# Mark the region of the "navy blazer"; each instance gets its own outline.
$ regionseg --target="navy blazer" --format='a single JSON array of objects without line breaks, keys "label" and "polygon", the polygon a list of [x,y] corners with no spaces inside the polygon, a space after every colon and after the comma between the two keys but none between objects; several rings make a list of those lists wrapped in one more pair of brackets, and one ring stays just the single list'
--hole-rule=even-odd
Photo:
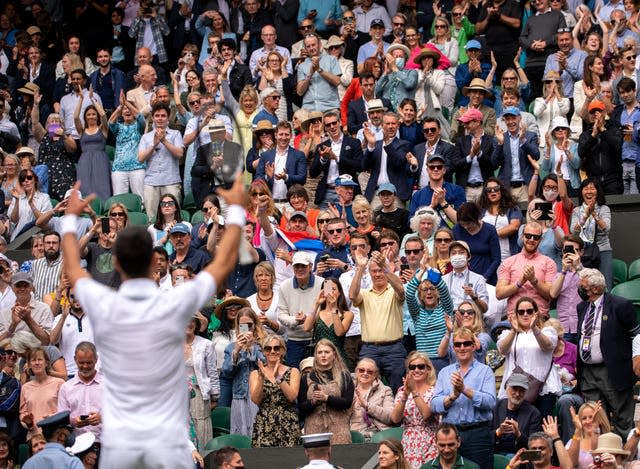
[{"label": "navy blazer", "polygon": [[[285,181],[287,188],[291,187],[294,184],[305,184],[307,175],[307,164],[305,156],[303,152],[296,150],[292,147],[289,147],[285,166],[287,177]],[[275,163],[275,148],[262,154],[259,165],[256,170],[256,179],[263,179],[268,185],[271,191],[273,188],[273,178],[269,178],[266,174],[265,167],[266,162]]]},{"label": "navy blazer", "polygon": [[[395,137],[385,148],[387,156],[387,173],[390,181],[396,188],[397,192],[397,196],[400,200],[405,201],[411,197],[411,187],[409,183],[409,166],[405,156],[410,150],[410,143]],[[371,151],[367,148],[364,154],[364,163],[363,170],[371,170],[371,175],[365,191],[365,196],[369,201],[374,197],[377,187],[377,182],[380,172],[380,167],[383,141],[377,141],[373,151]]]},{"label": "navy blazer", "polygon": [[[454,146],[451,144],[440,139],[436,145],[435,154],[441,155],[445,161],[446,172],[444,178],[448,182],[452,182],[453,168],[453,158]],[[425,169],[425,161],[426,147],[427,143],[425,142],[414,146],[413,153],[418,162],[418,170],[415,175],[415,181],[419,183],[421,171]]]},{"label": "navy blazer", "polygon": [[[534,171],[527,157],[527,153],[535,160],[540,159],[539,144],[539,140],[537,134],[526,130],[525,135],[525,141],[520,145],[518,158],[521,172],[524,183],[529,183]],[[508,141],[508,133],[505,132],[505,139],[503,145],[497,145],[497,151],[495,151],[492,163],[494,167],[500,166],[500,171],[497,177],[508,187],[510,186],[512,174],[511,151]]]},{"label": "navy blazer", "polygon": [[[368,116],[366,110],[364,97],[361,97],[350,102],[347,107],[347,129],[350,134],[355,135],[362,127],[364,122],[368,121]],[[383,106],[390,110],[392,109],[391,102],[386,98],[379,98],[382,102]]]},{"label": "navy blazer", "polygon": [[[351,175],[354,181],[358,182],[357,175],[362,169],[363,155],[360,141],[347,135],[344,135],[339,155],[338,168],[339,175],[346,174]],[[329,160],[322,162],[318,149],[322,146],[331,146],[331,140],[325,140],[315,150],[312,164],[310,170],[310,176],[314,178],[319,176],[322,172],[322,176],[319,182],[315,194],[315,204],[320,205],[323,200],[326,193],[327,185],[327,179],[330,162]],[[354,196],[361,193],[360,186],[354,188]]]},{"label": "navy blazer", "polygon": [[[467,161],[467,156],[471,153],[472,139],[472,135],[462,135],[456,138],[454,153],[454,169],[456,176],[456,183],[464,188],[467,184],[469,175],[471,168],[471,163]],[[497,148],[497,142],[495,137],[483,134],[480,141],[481,153],[477,159],[483,181],[485,181],[490,177],[492,177],[496,168],[493,163],[493,155]]]},{"label": "navy blazer", "polygon": [[[601,322],[600,345],[605,365],[608,371],[609,380],[616,391],[623,391],[630,390],[634,385],[637,379],[632,368],[632,339],[640,330],[632,301],[608,293],[604,293],[602,313],[600,317]],[[582,302],[577,305],[578,321],[578,331],[582,331],[583,322],[590,306],[589,302]],[[582,361],[580,354],[580,345],[578,345],[578,384],[582,379],[582,372],[585,365]],[[581,344],[581,336],[577,344]]]}]

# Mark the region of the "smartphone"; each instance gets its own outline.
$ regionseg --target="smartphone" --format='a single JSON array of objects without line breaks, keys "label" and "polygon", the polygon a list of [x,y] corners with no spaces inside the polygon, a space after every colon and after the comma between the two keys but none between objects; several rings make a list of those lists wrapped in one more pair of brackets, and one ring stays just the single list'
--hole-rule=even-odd
[{"label": "smartphone", "polygon": [[79,416],[80,420],[87,420],[89,417],[89,415],[81,415]]},{"label": "smartphone", "polygon": [[240,334],[245,334],[249,332],[249,325],[245,323],[241,323],[240,325],[239,323],[239,330]]},{"label": "smartphone", "polygon": [[110,225],[109,218],[107,217],[103,217],[101,220],[101,226],[102,234],[109,234],[110,232]]},{"label": "smartphone", "polygon": [[319,257],[319,262],[326,262],[330,258],[329,254],[325,254]]},{"label": "smartphone", "polygon": [[520,458],[521,461],[526,461],[533,462],[538,461],[542,459],[542,454],[540,450],[526,450],[521,453]]},{"label": "smartphone", "polygon": [[563,254],[572,253],[570,254],[575,254],[575,247],[572,245],[568,245],[563,247]]},{"label": "smartphone", "polygon": [[179,275],[178,277],[177,275],[175,281],[176,285],[180,285],[184,284],[184,280],[185,280],[183,275]]},{"label": "smartphone", "polygon": [[332,292],[332,283],[328,281],[325,281],[323,285],[323,289],[324,291],[325,297]]},{"label": "smartphone", "polygon": [[401,263],[400,267],[401,271],[410,269],[410,266],[406,257],[404,256],[403,255],[400,259]]},{"label": "smartphone", "polygon": [[534,204],[534,210],[540,210],[543,212],[538,220],[549,220],[552,218],[549,214],[550,211],[552,211],[552,203],[548,202],[540,202]]},{"label": "smartphone", "polygon": [[61,128],[61,124],[49,124],[51,125],[47,126],[47,131],[50,138],[52,138],[57,135],[56,134],[57,130]]}]

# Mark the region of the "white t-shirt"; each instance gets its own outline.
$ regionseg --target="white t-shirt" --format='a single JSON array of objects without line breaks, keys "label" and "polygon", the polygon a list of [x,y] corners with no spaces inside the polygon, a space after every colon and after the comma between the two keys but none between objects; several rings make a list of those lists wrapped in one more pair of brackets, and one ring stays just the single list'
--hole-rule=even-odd
[{"label": "white t-shirt", "polygon": [[101,359],[104,379],[103,396],[103,429],[102,444],[110,449],[171,448],[186,452],[188,392],[184,372],[183,348],[185,329],[189,319],[216,291],[216,284],[212,276],[203,271],[191,281],[165,292],[160,290],[151,279],[126,280],[117,292],[87,277],[78,281],[75,290],[78,300],[92,322],[96,346]]}]

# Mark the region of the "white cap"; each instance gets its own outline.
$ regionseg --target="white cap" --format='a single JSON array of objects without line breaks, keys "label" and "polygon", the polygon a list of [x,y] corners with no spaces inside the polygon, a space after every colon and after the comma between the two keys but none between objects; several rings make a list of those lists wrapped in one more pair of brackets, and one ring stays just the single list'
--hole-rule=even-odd
[{"label": "white cap", "polygon": [[330,446],[330,440],[333,434],[334,433],[315,433],[317,434],[301,435],[303,442],[303,447],[308,448],[321,447],[325,447]]},{"label": "white cap", "polygon": [[94,434],[90,432],[86,432],[77,436],[74,443],[72,447],[67,448],[72,454],[76,455],[84,452],[90,449],[94,445],[96,438]]},{"label": "white cap", "polygon": [[292,265],[301,264],[306,265],[310,265],[312,264],[311,260],[306,252],[298,251],[293,255],[292,261]]}]

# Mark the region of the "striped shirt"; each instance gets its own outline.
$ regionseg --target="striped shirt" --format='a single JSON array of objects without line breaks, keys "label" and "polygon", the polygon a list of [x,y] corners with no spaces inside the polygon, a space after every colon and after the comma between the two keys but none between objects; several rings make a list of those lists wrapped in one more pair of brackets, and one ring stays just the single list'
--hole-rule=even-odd
[{"label": "striped shirt", "polygon": [[453,311],[453,304],[444,280],[440,279],[439,283],[436,286],[439,292],[440,300],[435,309],[431,310],[424,307],[419,301],[417,297],[417,292],[420,282],[416,276],[406,285],[406,299],[409,310],[415,324],[416,346],[417,350],[426,354],[431,358],[438,358],[438,348],[447,330],[445,320],[445,313],[452,317]]},{"label": "striped shirt", "polygon": [[42,301],[43,297],[56,289],[59,283],[62,266],[62,255],[59,255],[57,259],[50,263],[45,257],[33,261],[31,270],[33,278],[34,292],[35,300]]}]

